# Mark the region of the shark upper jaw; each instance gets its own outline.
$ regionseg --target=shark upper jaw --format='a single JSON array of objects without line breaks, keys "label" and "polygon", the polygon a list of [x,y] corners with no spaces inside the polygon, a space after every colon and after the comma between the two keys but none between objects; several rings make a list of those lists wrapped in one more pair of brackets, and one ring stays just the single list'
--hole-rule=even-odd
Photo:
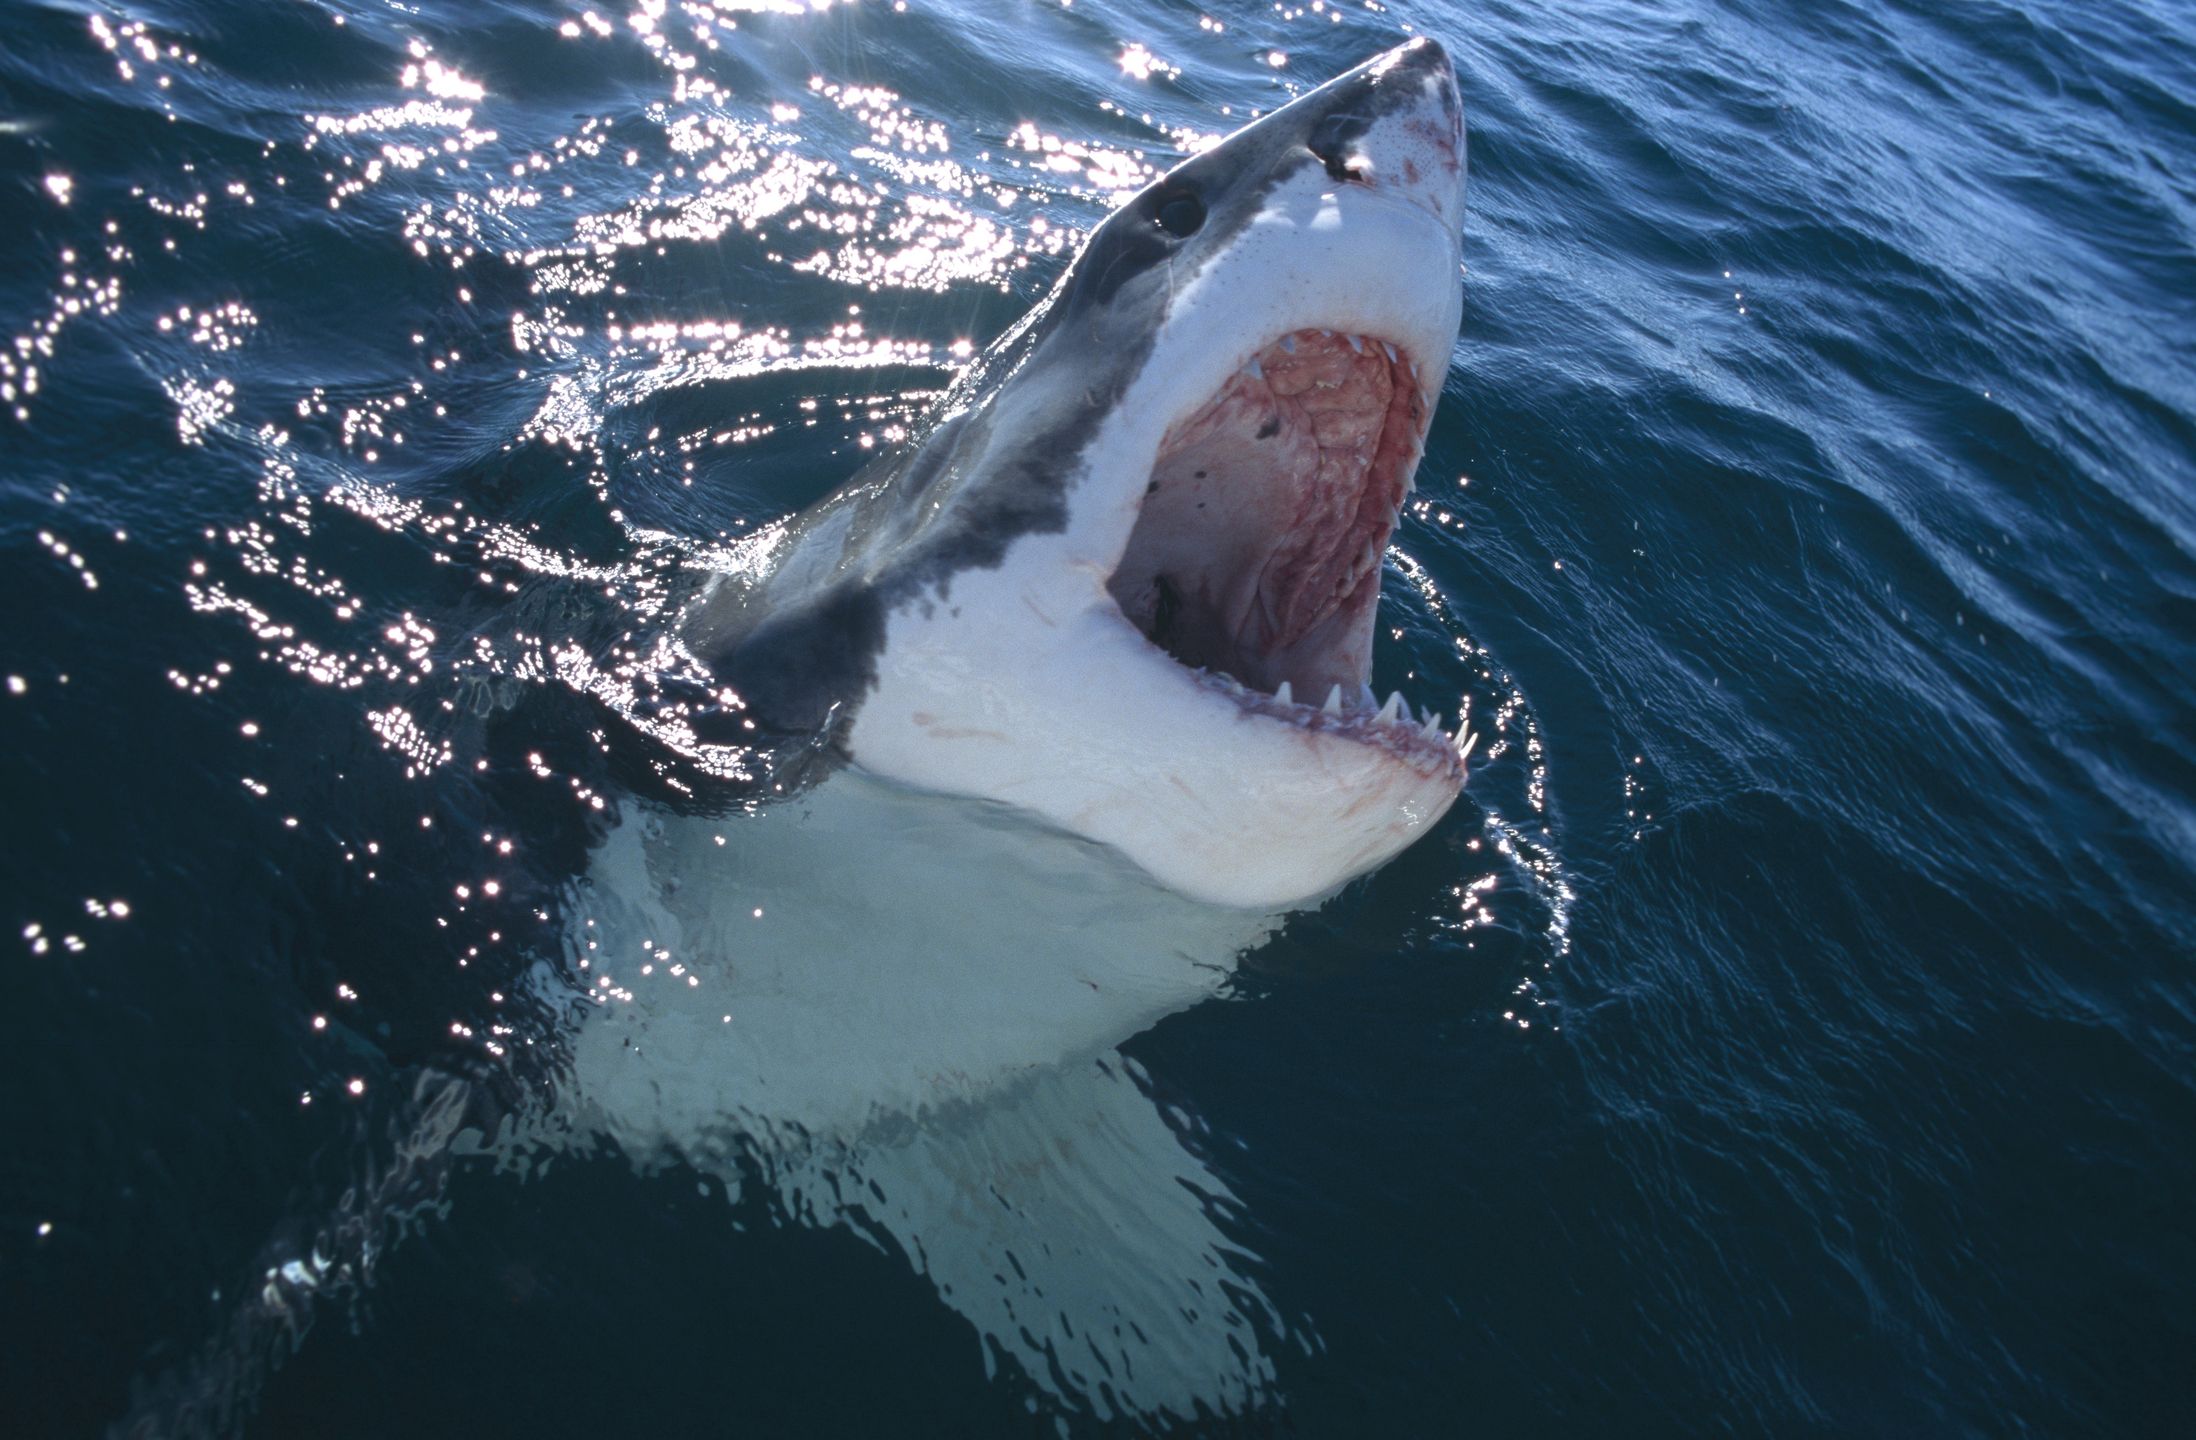
[{"label": "shark upper jaw", "polygon": [[[1172,171],[1096,231],[987,404],[1007,416],[1102,410],[1073,454],[1012,455],[1011,464],[1067,466],[1064,525],[1018,534],[995,566],[968,567],[890,615],[873,686],[849,723],[845,748],[866,769],[919,786],[1000,800],[1122,851],[1168,889],[1211,903],[1276,910],[1314,901],[1396,854],[1444,815],[1462,788],[1468,747],[1367,690],[1383,551],[1415,470],[1459,323],[1464,134],[1452,71],[1437,44],[1413,42],[1352,71]],[[1119,282],[1120,255],[1188,193],[1203,227]],[[1103,360],[1116,347],[1141,354],[1131,370],[1108,378]]]}]

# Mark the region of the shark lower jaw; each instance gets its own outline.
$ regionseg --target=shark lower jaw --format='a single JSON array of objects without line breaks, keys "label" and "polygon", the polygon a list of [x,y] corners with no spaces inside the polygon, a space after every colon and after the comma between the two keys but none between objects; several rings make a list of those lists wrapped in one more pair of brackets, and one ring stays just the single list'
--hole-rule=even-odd
[{"label": "shark lower jaw", "polygon": [[1419,358],[1402,346],[1377,336],[1311,327],[1288,332],[1259,350],[1204,402],[1171,425],[1161,443],[1134,525],[1106,588],[1124,618],[1190,683],[1234,702],[1243,713],[1343,742],[1373,746],[1431,778],[1463,781],[1462,754],[1431,709],[1421,721],[1398,692],[1381,705],[1369,687],[1382,558],[1422,454],[1432,407]]}]

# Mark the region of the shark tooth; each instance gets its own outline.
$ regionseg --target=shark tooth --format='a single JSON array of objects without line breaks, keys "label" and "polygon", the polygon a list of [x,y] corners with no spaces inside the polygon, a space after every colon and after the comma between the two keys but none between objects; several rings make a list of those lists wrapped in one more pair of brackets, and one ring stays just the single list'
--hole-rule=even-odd
[{"label": "shark tooth", "polygon": [[1342,709],[1342,695],[1340,683],[1336,683],[1331,686],[1330,691],[1322,707],[1322,712],[1329,716],[1340,716]]},{"label": "shark tooth", "polygon": [[1382,341],[1381,346],[1387,358],[1392,365],[1398,360],[1398,354],[1391,342]]},{"label": "shark tooth", "polygon": [[1447,739],[1446,732],[1441,728],[1439,715],[1430,711],[1420,731],[1421,736],[1430,741],[1441,741]]},{"label": "shark tooth", "polygon": [[1273,693],[1276,701],[1280,704],[1285,706],[1293,704],[1293,694],[1291,682],[1283,680]]},{"label": "shark tooth", "polygon": [[1345,337],[1352,350],[1358,353],[1364,353],[1364,343],[1362,337],[1352,333]]},{"label": "shark tooth", "polygon": [[1400,691],[1392,692],[1386,703],[1379,710],[1377,718],[1382,723],[1395,723],[1404,706]]},{"label": "shark tooth", "polygon": [[1478,742],[1479,737],[1477,733],[1469,733],[1464,735],[1462,743],[1458,751],[1458,757],[1460,761],[1468,757]]},{"label": "shark tooth", "polygon": [[1282,337],[1280,344],[1284,353],[1292,354],[1296,351],[1297,343],[1293,333]]},{"label": "shark tooth", "polygon": [[1361,684],[1358,696],[1360,707],[1369,711],[1375,709],[1379,703],[1377,695],[1368,684]]},{"label": "shark tooth", "polygon": [[1263,381],[1265,377],[1262,366],[1257,358],[1253,357],[1243,369],[1255,380]]}]

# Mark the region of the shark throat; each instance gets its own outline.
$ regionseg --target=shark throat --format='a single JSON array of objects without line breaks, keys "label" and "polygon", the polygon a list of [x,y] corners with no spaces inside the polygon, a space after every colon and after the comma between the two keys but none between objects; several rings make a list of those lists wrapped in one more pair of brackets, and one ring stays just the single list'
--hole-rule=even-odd
[{"label": "shark throat", "polygon": [[1355,699],[1369,681],[1381,562],[1423,445],[1429,413],[1411,356],[1382,339],[1316,329],[1291,332],[1262,350],[1198,409],[1171,427],[1163,441],[1135,526],[1108,589],[1124,615],[1151,641],[1184,666],[1216,672],[1268,696],[1287,688],[1314,706],[1326,697]]}]

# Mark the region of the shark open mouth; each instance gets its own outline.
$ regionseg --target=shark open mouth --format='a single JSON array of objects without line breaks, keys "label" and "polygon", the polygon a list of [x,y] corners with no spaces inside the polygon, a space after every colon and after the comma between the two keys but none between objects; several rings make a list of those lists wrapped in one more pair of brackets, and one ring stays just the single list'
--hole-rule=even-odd
[{"label": "shark open mouth", "polygon": [[1421,455],[1430,414],[1414,357],[1379,338],[1312,329],[1290,332],[1264,349],[1165,435],[1124,554],[1107,587],[1125,617],[1162,651],[1250,709],[1311,728],[1339,730],[1407,752],[1458,758],[1435,716],[1420,724],[1398,694],[1379,707],[1369,685],[1382,558]]}]

